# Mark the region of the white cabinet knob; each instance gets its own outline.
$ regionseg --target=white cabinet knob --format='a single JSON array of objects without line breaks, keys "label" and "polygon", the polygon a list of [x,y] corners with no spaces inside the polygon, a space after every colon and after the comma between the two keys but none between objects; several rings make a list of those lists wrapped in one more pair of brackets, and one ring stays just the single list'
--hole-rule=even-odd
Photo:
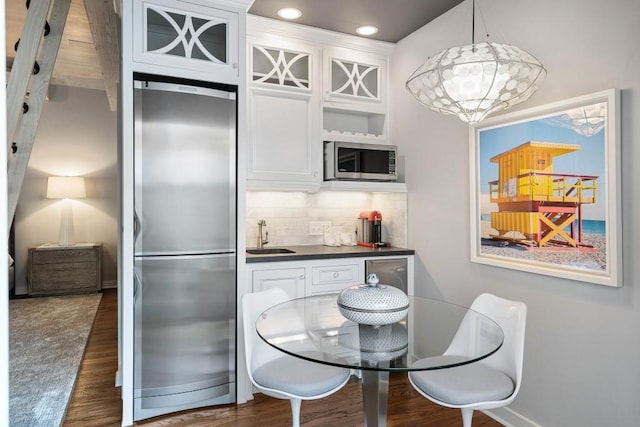
[{"label": "white cabinet knob", "polygon": [[333,272],[333,277],[336,278],[340,277],[339,276],[339,273],[335,272],[334,274]]}]

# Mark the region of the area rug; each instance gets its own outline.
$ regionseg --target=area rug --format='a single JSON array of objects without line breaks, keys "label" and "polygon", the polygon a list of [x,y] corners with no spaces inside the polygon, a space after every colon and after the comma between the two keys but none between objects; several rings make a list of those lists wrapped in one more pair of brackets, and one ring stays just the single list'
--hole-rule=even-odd
[{"label": "area rug", "polygon": [[9,304],[10,386],[10,427],[55,427],[61,425],[67,408],[86,345],[101,298],[102,294],[58,296],[10,300]]}]

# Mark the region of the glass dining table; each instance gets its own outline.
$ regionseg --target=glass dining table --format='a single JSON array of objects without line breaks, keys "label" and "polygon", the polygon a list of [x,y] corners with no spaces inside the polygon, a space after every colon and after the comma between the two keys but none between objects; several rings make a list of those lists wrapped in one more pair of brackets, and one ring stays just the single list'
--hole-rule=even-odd
[{"label": "glass dining table", "polygon": [[[365,427],[386,427],[389,378],[390,372],[406,372],[419,370],[444,369],[478,361],[491,355],[501,347],[503,340],[503,332],[499,325],[489,318],[468,308],[439,300],[410,296],[407,317],[396,323],[379,326],[359,324],[345,318],[339,310],[337,302],[338,294],[324,294],[290,300],[270,308],[260,315],[255,325],[258,335],[270,345],[290,355],[318,363],[351,369],[361,373]],[[415,362],[421,359],[444,355],[456,337],[455,354],[464,357],[455,359],[455,363],[442,362],[442,358],[435,359],[425,367],[414,367]]]}]

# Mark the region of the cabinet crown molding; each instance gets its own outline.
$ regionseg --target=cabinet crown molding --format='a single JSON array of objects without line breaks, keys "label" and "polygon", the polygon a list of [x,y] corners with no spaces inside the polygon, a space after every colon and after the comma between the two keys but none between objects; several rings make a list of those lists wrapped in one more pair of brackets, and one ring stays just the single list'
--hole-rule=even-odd
[{"label": "cabinet crown molding", "polygon": [[215,7],[246,12],[252,4],[254,0],[176,0],[177,3],[190,3],[210,7]]}]

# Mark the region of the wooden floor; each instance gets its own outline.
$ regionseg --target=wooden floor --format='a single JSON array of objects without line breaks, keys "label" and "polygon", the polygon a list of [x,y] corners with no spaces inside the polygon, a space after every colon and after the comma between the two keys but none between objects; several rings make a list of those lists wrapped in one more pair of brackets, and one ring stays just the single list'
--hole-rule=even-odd
[{"label": "wooden floor", "polygon": [[[114,387],[114,380],[117,367],[117,294],[110,290],[104,293],[81,367],[79,377],[63,425],[67,427],[121,426],[121,402],[118,388]],[[276,399],[257,394],[253,401],[240,405],[228,405],[181,412],[136,423],[137,426],[153,427],[168,426],[220,427],[254,427],[291,426],[291,415],[288,401]],[[388,427],[441,426],[461,426],[460,410],[439,407],[417,394],[406,380],[406,375],[391,375],[389,392]],[[362,397],[359,382],[354,378],[343,389],[324,399],[302,402],[301,425],[308,427],[363,426]],[[502,425],[476,410],[473,420],[473,427],[498,427]]]}]

